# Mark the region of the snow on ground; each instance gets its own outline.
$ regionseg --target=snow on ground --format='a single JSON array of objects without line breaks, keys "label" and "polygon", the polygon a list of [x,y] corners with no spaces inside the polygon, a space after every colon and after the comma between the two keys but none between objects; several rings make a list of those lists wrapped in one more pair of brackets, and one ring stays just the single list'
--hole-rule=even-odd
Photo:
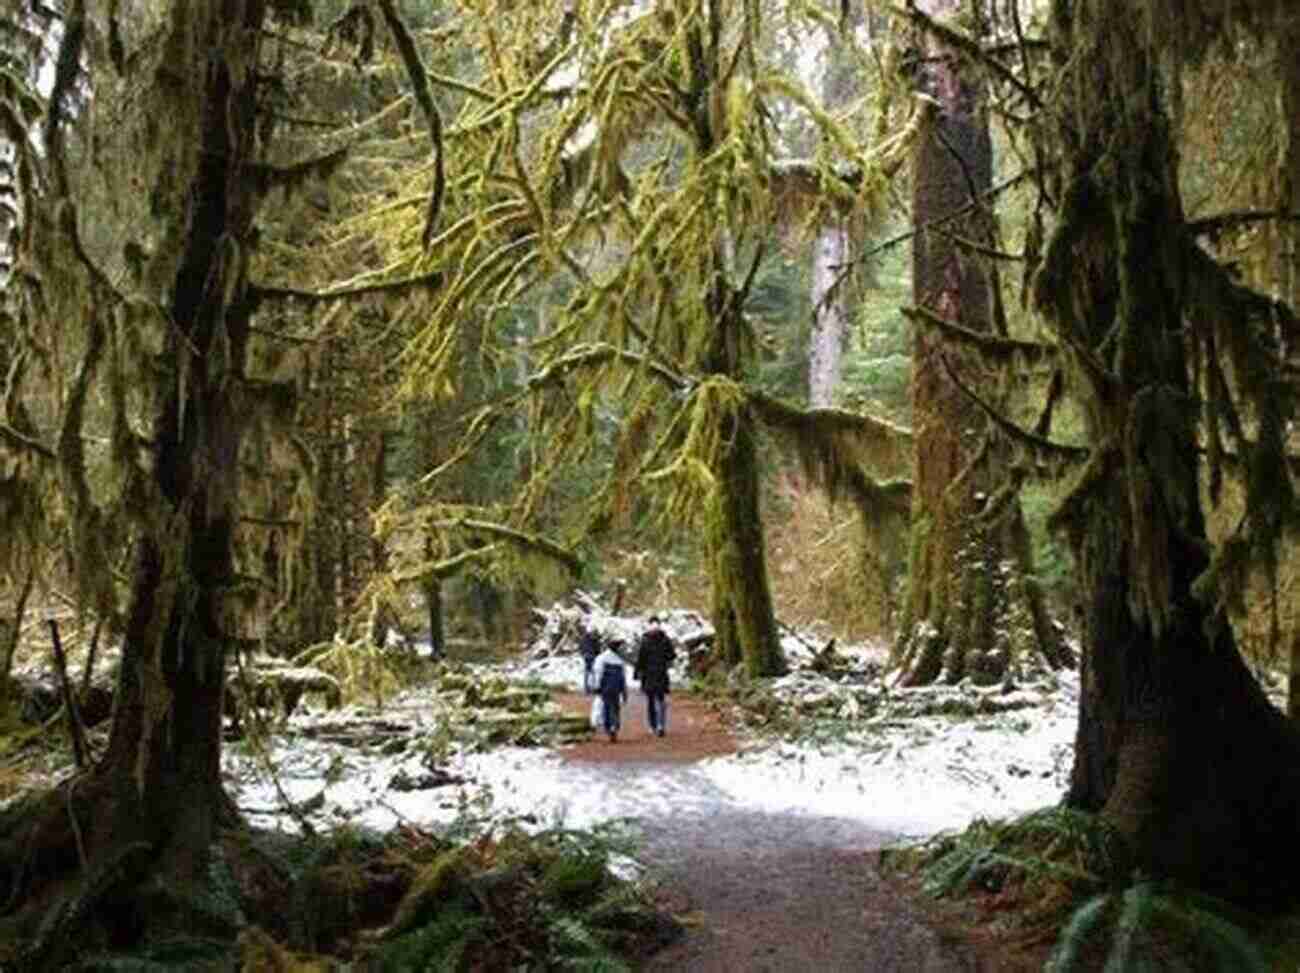
[{"label": "snow on ground", "polygon": [[[678,816],[704,816],[730,810],[856,820],[876,830],[917,837],[963,826],[975,818],[1013,815],[1055,802],[1062,795],[1069,768],[1076,715],[1077,674],[1067,673],[1019,691],[1025,708],[960,718],[940,715],[900,718],[885,707],[877,717],[837,721],[821,740],[767,740],[743,733],[741,753],[688,765],[566,765],[553,750],[505,747],[485,752],[465,752],[447,744],[446,721],[456,718],[416,690],[391,701],[382,712],[356,707],[293,720],[293,735],[275,740],[268,755],[288,799],[306,806],[315,824],[352,822],[383,829],[404,820],[433,827],[450,824],[463,814],[524,816],[540,825],[563,823],[576,828],[627,818],[666,821]],[[294,828],[266,768],[268,761],[239,744],[226,747],[226,773],[240,805],[258,822]],[[368,718],[413,731],[410,744],[393,738],[363,747],[345,746],[300,735]],[[582,661],[568,652],[505,667],[512,677],[576,689],[581,685]],[[868,691],[804,672],[776,684],[792,700],[818,693],[842,695],[841,713],[871,699]],[[391,784],[428,777],[430,765],[464,782],[421,790],[390,789]],[[640,718],[639,700],[633,700],[631,718]],[[997,689],[980,692],[1008,698]]]}]

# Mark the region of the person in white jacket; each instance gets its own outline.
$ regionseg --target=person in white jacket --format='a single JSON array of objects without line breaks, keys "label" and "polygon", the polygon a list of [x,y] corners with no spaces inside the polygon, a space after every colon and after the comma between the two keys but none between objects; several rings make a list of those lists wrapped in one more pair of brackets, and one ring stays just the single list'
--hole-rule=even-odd
[{"label": "person in white jacket", "polygon": [[596,658],[593,665],[591,684],[601,697],[603,708],[603,727],[611,743],[616,742],[621,723],[621,707],[628,695],[625,663],[618,650],[622,647],[622,641],[614,639]]}]

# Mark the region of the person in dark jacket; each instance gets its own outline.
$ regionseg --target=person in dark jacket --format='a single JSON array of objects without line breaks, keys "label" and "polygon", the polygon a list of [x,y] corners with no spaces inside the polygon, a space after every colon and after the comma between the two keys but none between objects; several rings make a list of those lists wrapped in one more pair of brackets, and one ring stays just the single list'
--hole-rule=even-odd
[{"label": "person in dark jacket", "polygon": [[600,638],[592,628],[584,628],[579,644],[579,651],[584,661],[584,691],[590,695],[596,691],[593,681],[593,668],[595,660],[600,653]]},{"label": "person in dark jacket", "polygon": [[650,626],[641,637],[634,675],[639,680],[647,701],[647,722],[651,731],[660,737],[665,735],[667,723],[667,697],[670,692],[669,670],[675,658],[675,650],[672,642],[662,628],[657,617],[651,616]]},{"label": "person in dark jacket", "polygon": [[603,727],[611,743],[616,742],[621,723],[621,707],[627,696],[627,687],[624,661],[618,650],[622,647],[622,642],[614,638],[594,661],[592,682],[602,699],[603,709]]}]

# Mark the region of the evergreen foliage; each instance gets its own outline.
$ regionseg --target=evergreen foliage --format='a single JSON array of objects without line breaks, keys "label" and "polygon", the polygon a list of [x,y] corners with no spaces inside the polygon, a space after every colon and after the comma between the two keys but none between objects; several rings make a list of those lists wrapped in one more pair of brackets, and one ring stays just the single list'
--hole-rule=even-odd
[{"label": "evergreen foliage", "polygon": [[1180,969],[1210,973],[1268,973],[1275,967],[1254,936],[1261,922],[1225,901],[1167,882],[1143,878],[1120,890],[1095,895],[1076,910],[1062,930],[1059,940],[1046,969],[1049,973],[1071,973],[1095,967],[1092,957],[1105,954],[1105,973],[1120,973]]},{"label": "evergreen foliage", "polygon": [[990,897],[1017,902],[1016,931],[1034,937],[1047,931],[1057,938],[1047,969],[1053,973],[1070,973],[1103,967],[1109,973],[1181,969],[1204,971],[1264,971],[1272,969],[1268,948],[1260,944],[1264,920],[1234,904],[1169,880],[1151,878],[1136,867],[1124,840],[1099,817],[1065,807],[1043,809],[1009,821],[977,821],[961,833],[941,836],[918,849],[884,859],[890,866],[916,869],[925,892],[936,897]]},{"label": "evergreen foliage", "polygon": [[513,829],[493,843],[477,842],[447,851],[430,864],[412,886],[372,961],[378,969],[397,971],[417,969],[459,970],[485,964],[502,969],[523,965],[530,970],[600,970],[621,973],[631,968],[619,954],[641,934],[656,927],[644,886],[612,877],[607,867],[611,846],[602,835],[556,828],[531,835]]}]

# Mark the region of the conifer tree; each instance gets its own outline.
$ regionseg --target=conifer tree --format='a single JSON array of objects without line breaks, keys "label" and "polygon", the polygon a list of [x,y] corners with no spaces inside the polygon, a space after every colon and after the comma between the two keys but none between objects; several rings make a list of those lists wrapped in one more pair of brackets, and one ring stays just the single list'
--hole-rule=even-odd
[{"label": "conifer tree", "polygon": [[[260,280],[261,217],[270,202],[329,176],[347,153],[336,146],[317,154],[277,155],[274,89],[287,52],[306,46],[294,33],[310,18],[310,5],[289,0],[233,0],[196,4],[163,0],[127,5],[69,2],[58,7],[58,53],[39,135],[45,180],[23,197],[24,228],[14,255],[17,292],[10,304],[22,349],[36,364],[7,390],[7,407],[42,393],[40,381],[60,390],[55,407],[34,418],[32,433],[3,436],[3,462],[54,477],[70,528],[70,547],[83,603],[101,611],[116,601],[114,559],[122,548],[136,552],[127,573],[122,648],[111,733],[99,760],[60,786],[31,796],[0,814],[0,873],[10,891],[0,941],[27,943],[17,965],[32,970],[67,968],[79,948],[104,941],[103,930],[144,937],[197,927],[232,935],[236,915],[209,911],[214,841],[237,817],[220,779],[222,705],[228,652],[238,641],[250,581],[237,558],[237,529],[245,513],[248,449],[263,427],[284,431],[292,414],[294,386],[254,367],[259,315],[285,300],[343,300],[358,288],[306,293]],[[398,36],[402,29],[390,2],[378,0]]]},{"label": "conifer tree", "polygon": [[[1295,490],[1287,468],[1285,429],[1294,414],[1295,386],[1283,350],[1297,333],[1295,309],[1240,284],[1197,240],[1198,227],[1183,215],[1177,146],[1167,100],[1184,71],[1230,38],[1266,37],[1290,28],[1297,13],[1290,4],[1085,0],[1053,4],[1050,28],[1058,103],[1050,106],[1054,166],[1043,177],[1057,217],[1034,282],[1034,301],[1052,327],[1066,358],[1071,389],[1084,407],[1088,441],[1055,519],[1074,549],[1085,619],[1083,683],[1070,804],[1097,811],[1126,838],[1136,861],[1149,869],[1240,899],[1291,899],[1300,891],[1293,871],[1275,852],[1295,839],[1300,806],[1300,739],[1244,666],[1224,612],[1239,597],[1246,567],[1273,558],[1280,535],[1296,522]],[[1236,531],[1212,550],[1207,540],[1200,480],[1215,483],[1231,456],[1240,461],[1247,504]],[[1199,225],[1232,223],[1232,213]]]},{"label": "conifer tree", "polygon": [[[1003,491],[1011,463],[991,423],[961,389],[961,384],[986,391],[997,387],[996,371],[941,329],[946,322],[974,334],[1007,336],[998,276],[987,255],[999,252],[993,197],[993,153],[983,73],[948,42],[922,30],[918,75],[927,95],[939,103],[933,120],[916,143],[913,164],[913,309],[908,312],[915,325],[912,372],[913,425],[916,448],[907,603],[896,653],[906,684],[972,679],[983,684],[1013,679],[1039,668],[1059,668],[1071,661],[1060,631],[1048,616],[1032,564],[1030,545],[1018,498]],[[918,7],[927,26],[947,20],[962,5],[948,0],[933,0]]]}]

